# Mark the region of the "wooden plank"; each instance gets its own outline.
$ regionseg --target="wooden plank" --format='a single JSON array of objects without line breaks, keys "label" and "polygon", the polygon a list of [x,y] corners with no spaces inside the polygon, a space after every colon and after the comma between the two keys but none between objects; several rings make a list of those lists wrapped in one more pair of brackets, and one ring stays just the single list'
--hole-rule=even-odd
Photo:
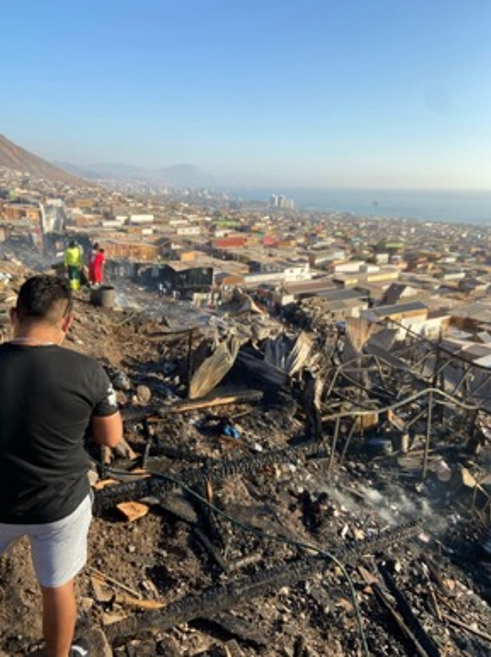
[{"label": "wooden plank", "polygon": [[177,403],[167,409],[161,409],[165,412],[174,413],[180,413],[205,408],[244,402],[260,400],[262,397],[262,392],[257,390],[250,390],[219,397],[190,400]]},{"label": "wooden plank", "polygon": [[131,501],[129,502],[122,502],[115,507],[124,515],[126,519],[132,522],[147,515],[150,509],[148,505],[136,502]]}]

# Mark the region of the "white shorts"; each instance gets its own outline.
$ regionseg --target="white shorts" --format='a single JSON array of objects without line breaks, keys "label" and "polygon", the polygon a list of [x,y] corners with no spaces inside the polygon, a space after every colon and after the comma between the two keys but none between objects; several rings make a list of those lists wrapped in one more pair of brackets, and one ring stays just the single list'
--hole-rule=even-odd
[{"label": "white shorts", "polygon": [[62,519],[51,523],[37,524],[8,524],[0,523],[0,555],[4,553],[12,542],[24,535],[29,538],[31,546],[31,556],[38,580],[41,586],[47,588],[57,588],[71,580],[85,565],[87,557],[87,537],[92,515],[91,497],[87,496],[73,513]]}]

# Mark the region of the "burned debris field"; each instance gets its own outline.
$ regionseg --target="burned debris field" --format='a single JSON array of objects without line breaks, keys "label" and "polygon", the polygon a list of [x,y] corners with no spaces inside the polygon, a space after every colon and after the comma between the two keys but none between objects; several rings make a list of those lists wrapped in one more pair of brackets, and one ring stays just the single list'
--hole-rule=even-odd
[{"label": "burned debris field", "polygon": [[[93,461],[94,520],[91,528],[88,565],[78,579],[79,629],[90,641],[97,656],[173,655],[206,656],[275,655],[298,657],[329,655],[491,655],[491,560],[485,549],[490,517],[491,372],[449,351],[442,340],[430,342],[403,329],[350,318],[343,326],[326,321],[321,305],[301,304],[286,308],[280,321],[244,299],[207,312],[206,321],[184,320],[186,305],[164,298],[149,316],[139,308],[95,309],[82,291],[76,299],[76,318],[67,346],[100,359],[114,383],[125,423],[125,449],[101,452],[87,441]],[[41,629],[38,621],[40,598],[25,542],[18,542],[1,561],[0,647],[4,655],[39,654]],[[11,267],[2,284],[3,339],[8,339],[7,310],[25,273]]]}]

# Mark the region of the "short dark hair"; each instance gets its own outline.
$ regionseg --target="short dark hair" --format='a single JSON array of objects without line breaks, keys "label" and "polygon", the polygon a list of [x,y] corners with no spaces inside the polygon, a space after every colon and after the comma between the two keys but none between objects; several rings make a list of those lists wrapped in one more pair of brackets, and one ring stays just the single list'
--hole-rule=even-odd
[{"label": "short dark hair", "polygon": [[26,280],[21,287],[17,301],[17,314],[20,322],[41,321],[54,324],[71,313],[73,302],[69,281],[59,277],[47,275],[36,275]]}]

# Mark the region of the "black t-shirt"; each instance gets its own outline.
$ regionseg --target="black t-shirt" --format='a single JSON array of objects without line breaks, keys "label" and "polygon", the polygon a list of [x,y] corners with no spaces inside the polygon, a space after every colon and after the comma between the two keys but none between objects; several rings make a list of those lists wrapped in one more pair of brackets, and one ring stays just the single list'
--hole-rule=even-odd
[{"label": "black t-shirt", "polygon": [[55,346],[29,346],[6,343],[0,346],[0,522],[38,524],[60,520],[73,512],[89,492],[87,473],[88,457],[83,445],[84,436],[92,416],[109,416],[117,411],[116,399],[108,377],[98,362],[71,350]]}]

